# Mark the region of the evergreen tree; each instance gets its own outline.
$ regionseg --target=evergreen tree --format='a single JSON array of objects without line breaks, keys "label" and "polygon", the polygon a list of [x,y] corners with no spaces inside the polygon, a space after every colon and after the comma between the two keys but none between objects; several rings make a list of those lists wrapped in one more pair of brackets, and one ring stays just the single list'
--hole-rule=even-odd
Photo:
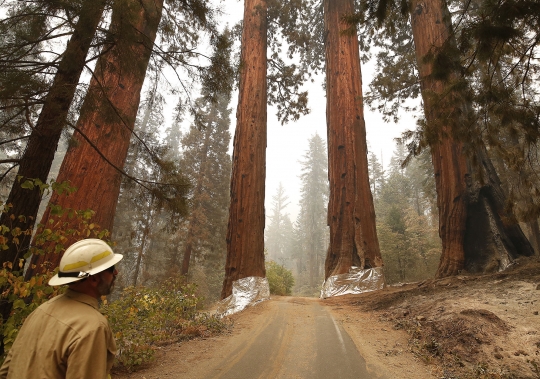
[{"label": "evergreen tree", "polygon": [[[497,78],[498,64],[519,67],[519,59],[512,63],[516,56],[501,54],[499,50],[515,36],[521,35],[521,42],[532,42],[524,34],[512,32],[504,38],[500,33],[504,28],[493,27],[499,22],[490,18],[483,7],[492,8],[489,1],[452,3],[459,8],[463,6],[460,12],[450,13],[447,1],[434,0],[427,2],[415,1],[397,6],[396,2],[371,1],[363,20],[374,26],[370,19],[385,20],[382,34],[393,39],[389,50],[379,53],[379,67],[384,67],[388,75],[374,87],[383,103],[389,100],[397,102],[403,94],[422,95],[425,119],[420,123],[417,131],[405,133],[409,151],[414,155],[429,146],[435,175],[439,213],[439,229],[444,250],[437,276],[454,275],[464,268],[475,272],[503,268],[518,255],[530,255],[533,251],[508,207],[508,199],[484,145],[495,138],[505,140],[505,133],[499,134],[497,128],[508,130],[511,122],[496,122],[498,104],[511,103],[492,80],[482,81],[477,78]],[[521,134],[524,140],[532,141],[538,139],[530,133],[530,127],[539,122],[533,120],[530,105],[534,104],[527,85],[528,79],[522,76],[524,104],[507,112],[503,120],[516,120],[519,125],[526,119],[527,127],[521,125],[509,134]],[[459,14],[459,21],[455,30],[451,14]],[[531,30],[531,24],[520,15],[525,30]],[[524,2],[524,8],[508,17],[513,18],[525,8],[531,10],[530,3]],[[481,73],[488,67],[494,70],[486,76]],[[509,81],[516,77],[507,70]],[[385,40],[380,35],[373,40]],[[512,44],[520,45],[516,39]],[[519,47],[515,53],[521,54]]]},{"label": "evergreen tree", "polygon": [[[162,249],[156,248],[157,241],[169,239],[167,237],[178,223],[178,214],[171,214],[171,209],[165,209],[156,194],[145,189],[126,177],[122,183],[117,209],[115,214],[113,240],[117,242],[117,249],[126,258],[121,262],[122,270],[121,285],[137,285],[161,276],[167,269],[167,259],[171,249],[166,246]],[[160,129],[164,123],[163,112],[164,100],[158,91],[158,79],[154,78],[153,83],[141,105],[135,127],[135,133],[140,139],[132,138],[124,169],[129,177],[135,177],[144,182],[160,182],[165,175],[161,168],[153,163],[153,159],[144,146],[152,146],[155,153],[165,148],[159,140]]]},{"label": "evergreen tree", "polygon": [[379,197],[381,189],[384,184],[384,178],[385,172],[382,165],[378,160],[376,155],[372,152],[370,152],[368,158],[368,163],[369,175],[371,191],[373,196],[374,202],[376,204]]},{"label": "evergreen tree", "polygon": [[301,293],[314,294],[324,279],[324,261],[328,240],[327,214],[328,194],[329,190],[327,168],[327,151],[323,139],[316,133],[309,141],[308,148],[301,163],[302,167],[301,181],[302,185],[301,190],[300,211],[296,223],[297,246],[295,254],[299,279],[297,285]]},{"label": "evergreen tree", "polygon": [[[230,96],[221,96],[216,104],[209,103],[202,98],[198,100],[199,108],[198,127],[192,124],[189,130],[181,140],[183,154],[180,163],[184,172],[192,184],[189,194],[190,214],[179,233],[179,237],[182,241],[181,250],[183,257],[181,265],[181,272],[184,276],[193,271],[194,267],[199,269],[200,275],[197,279],[201,284],[205,283],[210,296],[214,299],[218,299],[223,276],[223,266],[225,261],[226,251],[227,214],[229,199],[229,190],[231,170],[231,159],[228,151],[231,137],[229,132],[231,111],[229,107]],[[170,266],[180,265],[180,262],[171,261]]]},{"label": "evergreen tree", "polygon": [[[425,177],[433,175],[430,170],[419,175],[420,159],[414,158],[406,168],[402,166],[404,155],[404,147],[398,144],[390,163],[387,177],[381,189],[381,196],[376,204],[377,218],[377,227],[382,254],[385,264],[384,268],[386,280],[390,283],[416,281],[426,279],[433,276],[437,268],[440,255],[440,241],[437,234],[437,208],[423,205],[429,204],[429,195],[434,192],[434,180],[427,181]],[[420,203],[421,211],[417,211]]]},{"label": "evergreen tree", "polygon": [[272,198],[271,209],[271,213],[269,216],[269,221],[265,231],[265,235],[266,239],[265,244],[265,249],[268,254],[268,259],[284,265],[286,258],[287,237],[286,239],[286,220],[288,220],[288,224],[292,227],[288,214],[284,213],[284,211],[288,204],[288,197],[285,193],[285,189],[280,181],[275,194]]},{"label": "evergreen tree", "polygon": [[[70,181],[77,189],[77,196],[59,198],[54,194],[50,202],[70,209],[99,209],[94,221],[105,229],[111,231],[122,178],[122,168],[125,162],[140,100],[140,95],[162,12],[162,1],[148,1],[147,5],[142,3],[128,7],[116,1],[111,18],[110,30],[115,39],[97,60],[96,69],[80,112],[73,138],[75,142],[68,151],[62,163],[57,181]],[[52,256],[34,256],[31,261],[39,272],[41,264],[48,261],[54,266],[58,265],[61,255],[56,254]],[[46,210],[41,223],[47,222],[49,214]],[[78,237],[74,236],[66,242],[68,245],[76,241]],[[69,226],[69,220],[66,215],[65,222]],[[26,275],[31,275],[33,270],[28,270]],[[147,34],[139,33],[143,29]]]}]

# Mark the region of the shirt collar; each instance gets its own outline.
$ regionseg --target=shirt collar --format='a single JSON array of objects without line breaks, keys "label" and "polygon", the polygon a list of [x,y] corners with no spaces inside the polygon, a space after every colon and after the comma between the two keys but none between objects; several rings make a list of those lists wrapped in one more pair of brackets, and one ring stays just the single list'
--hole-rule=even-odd
[{"label": "shirt collar", "polygon": [[98,299],[92,297],[88,295],[80,293],[68,288],[66,292],[65,291],[65,296],[66,296],[74,300],[91,306],[97,310],[99,310],[99,308]]}]

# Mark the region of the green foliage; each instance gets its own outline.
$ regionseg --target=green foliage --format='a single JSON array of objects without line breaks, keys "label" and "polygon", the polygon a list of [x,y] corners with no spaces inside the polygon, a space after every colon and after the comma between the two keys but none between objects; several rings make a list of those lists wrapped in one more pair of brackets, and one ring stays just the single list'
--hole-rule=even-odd
[{"label": "green foliage", "polygon": [[270,293],[276,295],[284,296],[291,295],[294,284],[294,278],[291,271],[273,261],[268,261],[265,263],[266,271],[266,276],[269,282],[270,289]]},{"label": "green foliage", "polygon": [[185,282],[184,277],[174,277],[164,281],[157,288],[134,287],[125,288],[119,298],[113,302],[104,302],[101,309],[108,319],[115,336],[118,349],[117,365],[130,371],[150,362],[154,359],[157,346],[161,344],[219,332],[225,329],[227,325],[216,317],[205,314],[200,314],[197,309],[203,299],[195,295],[196,286]]},{"label": "green foliage", "polygon": [[324,278],[324,262],[328,241],[327,210],[329,186],[327,169],[328,169],[327,151],[324,140],[316,133],[309,140],[309,147],[301,161],[302,171],[300,177],[302,185],[301,189],[300,210],[295,225],[295,237],[292,257],[295,261],[295,271],[296,285],[294,289],[295,294],[306,296],[318,296],[321,284]]},{"label": "green foliage", "polygon": [[405,215],[400,219],[402,230],[394,230],[393,226],[383,222],[377,224],[378,236],[383,259],[385,264],[384,268],[386,280],[389,284],[401,282],[405,282],[418,281],[433,277],[438,266],[440,255],[440,242],[437,233],[437,229],[432,225],[426,216],[420,216],[416,214],[415,210],[409,208],[405,210]]},{"label": "green foliage", "polygon": [[4,354],[1,358],[3,362],[7,353],[11,347],[26,317],[40,305],[63,291],[63,288],[59,287],[53,288],[47,284],[48,280],[54,273],[52,271],[34,276],[26,281],[23,272],[23,260],[21,260],[16,270],[12,270],[12,266],[10,262],[4,264],[4,267],[0,271],[0,287],[3,290],[0,298],[2,302],[7,302],[12,304],[12,310],[7,320],[0,326],[5,350]]},{"label": "green foliage", "polygon": [[[390,162],[387,175],[380,174],[378,195],[374,201],[377,218],[377,232],[383,260],[386,280],[389,284],[401,282],[419,281],[433,276],[437,268],[440,255],[440,240],[437,233],[437,225],[436,221],[437,213],[434,203],[434,184],[430,169],[431,164],[428,152],[412,160],[406,168],[402,167],[402,163],[406,158],[404,146],[398,144],[397,148]],[[370,169],[377,166],[376,157],[372,155]],[[370,178],[376,177],[370,172]]]}]

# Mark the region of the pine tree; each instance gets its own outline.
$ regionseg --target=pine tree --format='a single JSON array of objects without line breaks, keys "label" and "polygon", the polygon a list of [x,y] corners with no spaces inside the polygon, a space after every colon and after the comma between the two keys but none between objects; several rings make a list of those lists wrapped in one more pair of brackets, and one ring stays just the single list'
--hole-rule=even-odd
[{"label": "pine tree", "polygon": [[221,96],[216,104],[209,103],[199,99],[200,108],[198,121],[199,127],[193,124],[182,139],[183,155],[180,163],[192,186],[189,194],[190,214],[182,231],[182,243],[183,260],[181,267],[181,273],[186,276],[194,266],[202,269],[204,277],[199,279],[206,281],[212,298],[218,298],[226,252],[227,208],[229,200],[229,190],[231,170],[231,159],[228,153],[230,138],[229,128],[231,111],[229,107],[230,96]]},{"label": "pine tree", "polygon": [[[384,268],[385,278],[389,283],[405,282],[423,280],[433,276],[437,268],[440,255],[440,242],[437,232],[437,216],[435,208],[427,206],[418,212],[419,205],[429,204],[429,196],[434,190],[434,181],[426,181],[426,171],[418,175],[419,158],[413,159],[406,168],[402,166],[405,153],[403,146],[398,144],[390,163],[387,177],[381,189],[381,194],[377,203],[377,227],[382,254],[385,264]],[[427,174],[432,175],[430,166]],[[418,189],[418,194],[413,189]]]},{"label": "pine tree", "polygon": [[[165,240],[178,223],[178,214],[171,214],[171,210],[163,206],[156,194],[138,185],[126,177],[122,183],[119,199],[115,215],[113,239],[117,244],[116,250],[123,255],[121,285],[137,285],[161,277],[168,267],[167,259],[171,249],[166,246],[160,249],[156,247],[157,241]],[[152,146],[154,152],[165,149],[158,138],[164,121],[163,114],[164,99],[158,92],[158,80],[155,78],[147,93],[146,98],[142,101],[134,131],[140,139],[132,138],[124,169],[129,176],[147,182],[161,182],[166,173],[152,162],[154,158],[150,155],[144,146]]]},{"label": "pine tree", "polygon": [[368,164],[370,184],[372,194],[374,199],[374,203],[376,204],[378,199],[380,195],[381,188],[384,184],[385,178],[385,172],[382,165],[378,160],[376,155],[370,151],[368,159]]},{"label": "pine tree", "polygon": [[[327,213],[328,193],[329,189],[327,169],[328,165],[326,146],[320,135],[316,134],[309,141],[309,146],[301,162],[302,168],[301,180],[302,184],[301,191],[300,210],[296,224],[297,234],[301,251],[297,253],[302,254],[297,259],[300,263],[299,275],[303,270],[305,264],[307,277],[308,292],[312,293],[324,279],[324,269],[323,265],[328,241]],[[299,284],[305,281],[300,280]]]},{"label": "pine tree", "polygon": [[266,239],[265,244],[265,250],[267,251],[268,255],[267,259],[272,260],[283,265],[286,259],[287,238],[286,235],[286,220],[288,220],[289,226],[292,227],[288,215],[284,212],[288,204],[288,197],[285,193],[285,189],[280,181],[275,194],[272,198],[271,208],[268,225],[265,230],[265,235]]}]

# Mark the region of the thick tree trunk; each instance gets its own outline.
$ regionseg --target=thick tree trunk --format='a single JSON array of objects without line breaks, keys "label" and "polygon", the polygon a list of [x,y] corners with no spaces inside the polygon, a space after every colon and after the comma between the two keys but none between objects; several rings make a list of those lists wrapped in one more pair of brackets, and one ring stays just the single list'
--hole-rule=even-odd
[{"label": "thick tree trunk", "polygon": [[[456,139],[454,127],[462,112],[466,112],[469,104],[457,104],[441,100],[442,96],[446,99],[454,99],[456,95],[449,92],[449,84],[432,76],[432,62],[426,60],[426,56],[434,49],[441,48],[448,40],[452,34],[451,18],[445,0],[418,1],[414,0],[411,3],[411,19],[416,52],[416,58],[420,76],[426,123],[426,137],[431,148],[432,160],[436,182],[437,200],[439,211],[439,234],[442,241],[442,256],[436,276],[443,277],[457,274],[464,269],[474,272],[483,272],[503,268],[516,255],[529,255],[529,246],[520,228],[504,211],[505,196],[496,173],[482,146],[477,152],[477,159],[483,166],[479,168],[488,179],[487,185],[480,185],[467,161],[461,142]],[[450,75],[450,79],[456,79],[457,75]]]},{"label": "thick tree trunk", "polygon": [[[68,180],[79,190],[71,196],[51,196],[50,204],[60,204],[63,208],[82,209],[91,209],[97,211],[93,221],[105,229],[112,229],[114,216],[119,194],[122,175],[117,169],[123,168],[140,100],[140,94],[160,19],[163,5],[162,0],[146,0],[132,3],[130,7],[119,7],[114,9],[111,24],[114,34],[117,38],[114,45],[98,59],[95,72],[82,108],[74,136],[76,143],[67,151],[58,176],[58,181]],[[48,261],[56,268],[61,256],[56,254],[33,257],[32,263],[38,264]],[[43,215],[43,223],[49,218],[49,209]],[[70,244],[80,237],[74,236],[66,244]],[[69,220],[66,216],[65,221],[69,224]]]},{"label": "thick tree trunk", "polygon": [[267,103],[267,84],[266,80],[267,68],[267,6],[265,0],[244,0],[244,16],[240,73],[239,98],[237,110],[237,121],[234,142],[231,184],[231,199],[227,237],[227,254],[223,287],[221,297],[226,299],[232,292],[232,282],[242,278],[252,276],[265,277],[264,256],[264,229],[265,221],[264,202],[265,198]]},{"label": "thick tree trunk", "polygon": [[[38,179],[45,183],[47,179],[68,113],[72,101],[84,66],[87,54],[104,10],[106,0],[84,1],[76,26],[64,52],[52,85],[46,98],[41,112],[19,164],[18,174],[25,179]],[[16,180],[5,204],[11,204],[12,208],[1,216],[0,223],[13,229],[18,228],[29,233],[19,237],[19,244],[9,243],[9,249],[2,251],[0,263],[9,262],[15,263],[27,252],[31,239],[32,231],[42,197],[39,187],[32,190],[22,188]],[[18,218],[19,214],[25,218]],[[14,215],[14,221],[10,219]]]},{"label": "thick tree trunk", "polygon": [[343,16],[354,12],[354,0],[324,0],[326,64],[328,148],[330,193],[328,212],[328,223],[330,227],[330,241],[325,264],[325,277],[348,272],[352,266],[366,268],[382,266],[382,262],[375,225],[375,215],[372,196],[369,183],[366,139],[361,84],[361,71],[357,35],[340,33],[349,26],[340,20]]}]

